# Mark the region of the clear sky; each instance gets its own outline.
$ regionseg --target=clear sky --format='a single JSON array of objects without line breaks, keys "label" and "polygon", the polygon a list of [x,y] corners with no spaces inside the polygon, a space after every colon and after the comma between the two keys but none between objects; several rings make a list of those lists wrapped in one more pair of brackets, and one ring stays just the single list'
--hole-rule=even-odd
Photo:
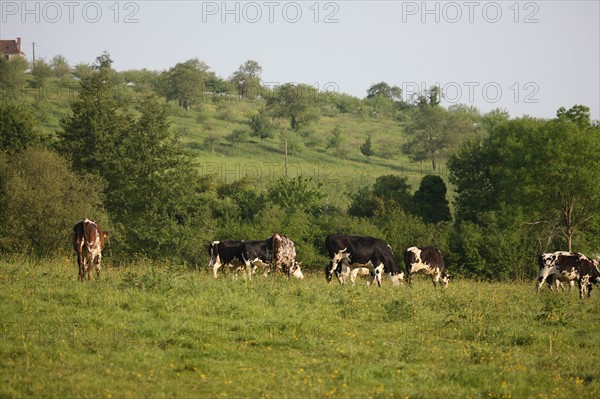
[{"label": "clear sky", "polygon": [[343,92],[362,98],[371,84],[383,81],[403,88],[405,97],[436,84],[442,87],[446,106],[456,103],[474,105],[484,112],[498,107],[506,109],[514,118],[524,114],[551,119],[559,107],[583,104],[590,107],[593,119],[600,119],[600,1],[318,1],[74,1],[0,1],[0,37],[7,40],[22,36],[24,53],[31,60],[34,41],[37,56],[49,59],[58,54],[65,56],[72,65],[82,62],[91,63],[105,50],[109,52],[117,70],[136,69],[165,70],[179,62],[198,57],[220,76],[227,78],[246,60],[255,60],[263,67],[262,80],[272,85],[289,82],[306,83],[325,90]]}]

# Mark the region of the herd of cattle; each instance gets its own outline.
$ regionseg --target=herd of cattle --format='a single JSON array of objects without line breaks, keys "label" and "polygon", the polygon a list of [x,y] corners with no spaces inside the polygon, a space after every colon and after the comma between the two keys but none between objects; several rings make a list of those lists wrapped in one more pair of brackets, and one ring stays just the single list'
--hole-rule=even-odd
[{"label": "herd of cattle", "polygon": [[[399,285],[405,278],[410,284],[412,275],[417,273],[429,275],[435,288],[440,281],[446,288],[451,277],[447,272],[443,256],[438,249],[430,247],[409,247],[404,253],[405,271],[401,270],[395,258],[391,247],[381,239],[365,236],[339,235],[327,235],[325,242],[329,261],[325,268],[325,275],[328,282],[332,282],[334,275],[342,285],[349,279],[353,285],[359,276],[368,277],[367,284],[374,283],[381,287],[383,276],[387,274],[393,285]],[[221,267],[232,269],[236,273],[242,269],[246,278],[251,278],[260,266],[265,276],[271,273],[280,273],[300,279],[304,278],[300,263],[296,261],[296,252],[294,242],[282,234],[277,233],[265,240],[213,241],[208,245],[209,265],[216,279]],[[552,253],[544,253],[538,257],[539,271],[537,282],[538,291],[545,283],[552,289],[564,289],[562,282],[568,282],[572,287],[577,281],[580,291],[580,297],[589,296],[594,283],[600,287],[600,273],[598,259],[593,260],[580,253],[559,251]],[[100,271],[101,255],[108,233],[102,230],[97,222],[87,219],[77,221],[73,228],[73,246],[76,253],[79,270],[79,280],[91,279],[91,271],[94,265],[98,276]]]}]

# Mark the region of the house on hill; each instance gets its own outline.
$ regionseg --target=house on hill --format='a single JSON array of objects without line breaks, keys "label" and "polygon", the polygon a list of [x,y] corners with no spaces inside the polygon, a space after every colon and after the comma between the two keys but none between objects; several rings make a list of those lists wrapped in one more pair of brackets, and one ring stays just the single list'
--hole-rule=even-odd
[{"label": "house on hill", "polygon": [[25,57],[25,55],[21,49],[21,38],[19,37],[15,40],[0,40],[0,53],[2,57],[8,60],[18,57]]}]

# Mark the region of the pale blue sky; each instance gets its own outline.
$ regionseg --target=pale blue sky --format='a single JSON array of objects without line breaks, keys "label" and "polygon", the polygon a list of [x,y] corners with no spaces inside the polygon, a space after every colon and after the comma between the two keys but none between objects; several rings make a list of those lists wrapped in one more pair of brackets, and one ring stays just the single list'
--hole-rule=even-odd
[{"label": "pale blue sky", "polygon": [[139,69],[163,70],[193,57],[207,63],[219,76],[228,77],[246,60],[255,59],[263,68],[262,80],[273,83],[301,82],[363,98],[371,84],[381,81],[404,88],[406,96],[420,88],[438,84],[445,90],[446,106],[456,103],[474,105],[485,112],[497,107],[507,109],[514,118],[523,114],[551,118],[559,107],[585,104],[591,108],[593,118],[600,119],[600,1],[458,1],[454,2],[390,1],[230,1],[12,1],[0,0],[0,38],[6,39],[22,37],[27,58],[32,57],[32,42],[36,42],[36,56],[49,59],[58,54],[64,55],[72,65],[81,62],[91,63],[105,50],[110,53],[116,70]]}]

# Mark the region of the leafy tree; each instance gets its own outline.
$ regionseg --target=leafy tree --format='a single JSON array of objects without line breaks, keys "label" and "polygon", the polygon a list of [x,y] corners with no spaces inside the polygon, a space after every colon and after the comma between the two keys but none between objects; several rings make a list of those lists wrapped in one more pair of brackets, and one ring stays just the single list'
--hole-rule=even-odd
[{"label": "leafy tree", "polygon": [[260,75],[262,71],[262,67],[256,61],[248,60],[238,68],[238,70],[231,76],[230,80],[236,87],[241,98],[246,98],[253,99],[259,94],[261,83]]},{"label": "leafy tree", "polygon": [[79,96],[71,105],[72,114],[61,120],[62,130],[58,132],[58,140],[56,147],[60,154],[71,161],[76,170],[85,170],[91,173],[102,175],[108,166],[113,161],[122,137],[126,136],[131,127],[132,117],[122,112],[113,94],[114,84],[110,78],[112,73],[106,67],[81,79]]},{"label": "leafy tree", "polygon": [[302,84],[297,85],[291,83],[287,83],[276,88],[271,96],[267,100],[267,108],[277,117],[288,118],[290,121],[290,126],[293,131],[297,131],[311,123],[316,122],[319,118],[318,110],[314,106],[318,92],[313,87]]},{"label": "leafy tree", "polygon": [[90,77],[94,72],[94,71],[93,67],[89,64],[83,63],[79,63],[74,66],[73,73],[74,77],[75,77],[80,80]]},{"label": "leafy tree", "polygon": [[360,152],[365,156],[368,158],[376,154],[372,145],[372,141],[371,134],[369,134],[366,139],[364,143],[360,146]]},{"label": "leafy tree", "polygon": [[370,99],[380,96],[392,102],[402,102],[402,89],[396,86],[391,86],[385,82],[381,82],[372,85],[367,91],[367,98]]},{"label": "leafy tree", "polygon": [[281,178],[271,185],[267,194],[267,199],[274,204],[279,206],[284,209],[292,211],[312,211],[316,209],[325,195],[322,191],[322,184],[314,182],[313,178],[307,178],[300,176],[292,179]]},{"label": "leafy tree", "polygon": [[407,178],[394,175],[385,175],[377,177],[372,189],[365,187],[360,188],[352,197],[352,201],[348,211],[351,216],[368,217],[373,217],[379,215],[384,215],[394,210],[409,211],[412,203],[412,197],[410,193],[410,187],[407,182]]},{"label": "leafy tree", "polygon": [[248,119],[248,123],[251,129],[251,136],[259,138],[261,142],[265,139],[272,138],[274,134],[275,127],[272,122],[265,109],[260,108],[257,114],[251,115]]},{"label": "leafy tree", "polygon": [[191,235],[191,230],[198,222],[194,215],[202,209],[195,188],[196,174],[191,159],[175,136],[170,132],[168,119],[169,111],[168,106],[152,96],[145,98],[136,113],[116,101],[111,91],[110,71],[106,68],[101,68],[91,76],[82,80],[80,94],[72,106],[72,114],[61,122],[63,130],[59,133],[57,147],[73,164],[78,171],[84,171],[102,177],[107,185],[105,192],[106,204],[116,233],[113,237],[122,253],[143,253],[151,257],[181,256],[189,244],[180,238]]},{"label": "leafy tree", "polygon": [[36,123],[33,115],[29,109],[23,106],[9,103],[0,103],[0,151],[6,152],[10,154],[21,151],[31,146],[39,141],[39,137],[36,131]]},{"label": "leafy tree", "polygon": [[177,100],[180,106],[182,106],[187,112],[193,103],[201,96],[208,74],[209,67],[203,62],[196,59],[192,59],[178,64],[163,73],[164,85],[163,89],[167,100]]},{"label": "leafy tree", "polygon": [[64,78],[71,74],[71,68],[67,60],[64,56],[60,55],[56,55],[51,59],[50,64],[53,73],[55,77],[60,78]]},{"label": "leafy tree", "polygon": [[336,126],[331,133],[330,137],[328,138],[327,143],[326,145],[328,149],[338,150],[341,146],[343,142],[342,130],[341,130],[340,126]]},{"label": "leafy tree", "polygon": [[31,73],[33,77],[33,87],[38,88],[43,88],[48,78],[50,78],[53,74],[52,68],[43,58],[39,58],[32,64]]},{"label": "leafy tree", "polygon": [[576,105],[567,110],[563,107],[559,108],[556,115],[558,120],[563,121],[574,123],[581,129],[587,129],[591,124],[590,108],[586,106],[582,105]]},{"label": "leafy tree", "polygon": [[247,140],[248,136],[248,131],[244,129],[234,129],[230,134],[225,137],[225,139],[234,145],[240,144],[241,143]]},{"label": "leafy tree", "polygon": [[104,69],[112,69],[112,65],[114,61],[111,59],[110,54],[106,51],[104,51],[100,56],[96,57],[96,61],[93,66],[93,68],[97,70]]},{"label": "leafy tree", "polygon": [[105,224],[106,215],[101,205],[101,200],[103,187],[102,180],[93,176],[78,176],[70,168],[68,162],[49,150],[37,148],[30,148],[10,157],[0,155],[0,196],[0,252],[9,253],[26,253],[38,256],[51,256],[71,251],[71,228],[76,221],[85,217],[93,218]]},{"label": "leafy tree", "polygon": [[203,142],[206,147],[210,148],[211,152],[211,154],[214,154],[215,149],[216,145],[220,142],[222,138],[221,135],[215,132],[209,132],[204,138]]},{"label": "leafy tree", "polygon": [[421,181],[419,188],[415,193],[413,197],[413,213],[427,223],[436,223],[451,220],[449,203],[446,197],[447,189],[443,180],[438,175],[425,175]]},{"label": "leafy tree", "polygon": [[5,91],[3,90],[13,91],[22,88],[26,80],[26,74],[25,72],[28,66],[27,62],[23,57],[18,57],[8,60],[3,57],[0,57],[0,90]]},{"label": "leafy tree", "polygon": [[490,212],[497,212],[506,207],[514,213],[518,211],[528,216],[526,223],[537,230],[541,248],[545,250],[551,245],[558,231],[562,234],[566,242],[565,246],[571,251],[574,237],[578,233],[583,234],[597,223],[598,216],[594,210],[600,206],[600,189],[597,183],[597,171],[600,167],[600,160],[596,155],[600,149],[600,136],[595,126],[583,126],[560,117],[555,120],[541,121],[530,118],[522,118],[500,125],[480,144],[473,142],[466,145],[450,161],[451,180],[457,188],[457,214],[459,218],[483,223]]}]

